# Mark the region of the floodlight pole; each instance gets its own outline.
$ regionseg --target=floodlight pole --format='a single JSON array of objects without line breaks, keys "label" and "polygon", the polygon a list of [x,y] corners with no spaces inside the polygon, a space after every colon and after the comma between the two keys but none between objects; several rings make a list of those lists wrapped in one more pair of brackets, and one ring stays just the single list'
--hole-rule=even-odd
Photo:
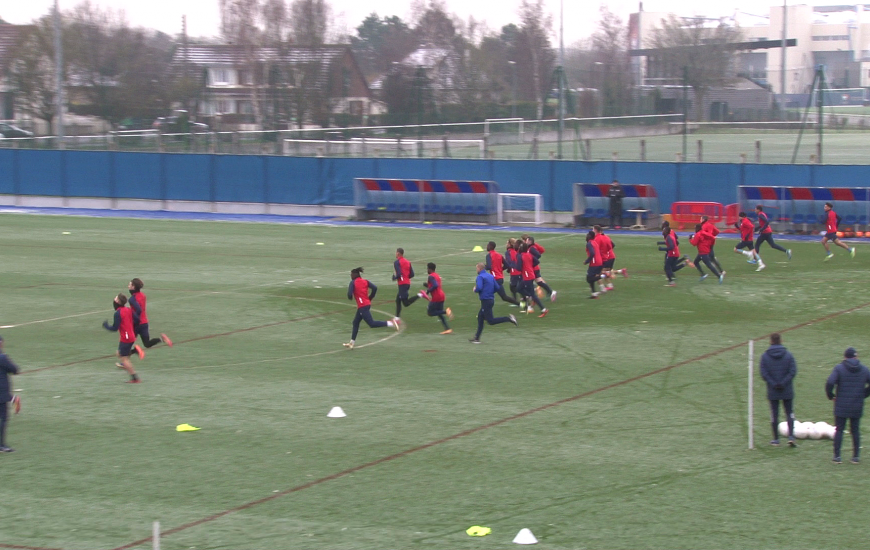
[{"label": "floodlight pole", "polygon": [[54,30],[55,68],[57,125],[56,130],[57,146],[60,150],[64,148],[64,124],[63,107],[64,103],[63,96],[63,55],[61,35],[61,24],[59,6],[59,0],[55,0],[54,5],[54,12],[53,16]]},{"label": "floodlight pole", "polygon": [[781,116],[784,121],[787,117],[785,106],[786,102],[786,72],[787,66],[786,62],[787,48],[787,0],[783,0],[783,7],[782,39],[781,52],[781,85],[780,104]]},{"label": "floodlight pole", "polygon": [[512,89],[511,106],[512,104],[511,113],[511,117],[515,119],[517,116],[516,93],[517,89],[517,80],[516,61],[510,60],[509,59],[508,63],[511,67],[512,73]]},{"label": "floodlight pole", "polygon": [[684,65],[683,70],[683,128],[682,151],[682,162],[686,162],[687,150],[687,126],[688,114],[687,91],[688,71],[688,67]]},{"label": "floodlight pole", "polygon": [[558,88],[558,143],[557,158],[562,160],[562,144],[564,128],[564,106],[565,102],[564,61],[564,42],[563,38],[564,32],[564,19],[563,0],[560,0],[560,41],[559,64],[557,68]]}]

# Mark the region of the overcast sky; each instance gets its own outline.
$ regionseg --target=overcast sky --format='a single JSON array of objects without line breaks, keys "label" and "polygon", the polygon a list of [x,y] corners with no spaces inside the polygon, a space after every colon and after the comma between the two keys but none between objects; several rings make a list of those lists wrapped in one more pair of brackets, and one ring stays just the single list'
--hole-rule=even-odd
[{"label": "overcast sky", "polygon": [[[188,33],[192,36],[217,36],[219,23],[218,0],[91,0],[93,4],[124,11],[130,25],[156,29],[173,35],[180,32],[182,15],[187,15]],[[765,16],[769,9],[769,2],[753,3],[743,0],[648,0],[644,2],[644,11],[664,11],[686,15],[729,16],[742,4],[743,10]],[[380,16],[395,15],[407,21],[410,15],[410,0],[378,0],[371,2],[356,0],[328,0],[334,12],[334,19],[351,33],[366,16],[374,11]],[[472,15],[478,21],[484,20],[490,29],[497,31],[503,25],[520,20],[517,14],[520,0],[446,0],[447,10],[465,19]],[[598,17],[598,3],[587,0],[564,0],[564,34],[566,45],[593,34]],[[0,5],[0,18],[15,24],[26,24],[47,13],[55,0],[1,0]],[[606,3],[609,9],[627,21],[629,13],[638,11],[638,0],[611,0]],[[545,0],[545,8],[553,17],[553,31],[558,34],[560,0]],[[61,11],[67,10],[78,4],[80,0],[60,0]],[[558,45],[556,33],[553,45]]]}]

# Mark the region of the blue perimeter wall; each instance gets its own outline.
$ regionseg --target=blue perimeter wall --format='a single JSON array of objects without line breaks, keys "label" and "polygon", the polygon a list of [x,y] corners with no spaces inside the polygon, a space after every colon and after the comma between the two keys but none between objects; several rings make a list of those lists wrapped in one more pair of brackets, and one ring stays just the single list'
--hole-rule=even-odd
[{"label": "blue perimeter wall", "polygon": [[737,185],[775,186],[846,187],[866,184],[870,179],[870,166],[679,163],[601,161],[420,159],[416,158],[308,158],[269,156],[71,151],[47,151],[4,149],[0,151],[0,194],[134,199],[327,205],[353,205],[353,178],[362,177],[401,179],[486,180],[497,181],[502,192],[542,194],[547,211],[572,211],[572,183],[610,183],[614,178],[623,183],[654,185],[658,193],[662,212],[668,212],[673,201],[708,201],[726,204],[737,202]]}]

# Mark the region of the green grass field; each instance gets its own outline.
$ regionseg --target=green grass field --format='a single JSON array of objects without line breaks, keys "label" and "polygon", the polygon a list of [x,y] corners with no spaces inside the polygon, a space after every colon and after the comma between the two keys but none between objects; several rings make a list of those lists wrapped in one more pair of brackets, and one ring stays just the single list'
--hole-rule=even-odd
[{"label": "green grass field", "polygon": [[[511,232],[489,231],[104,219],[0,215],[1,285],[0,319],[6,350],[25,372],[13,379],[23,398],[23,411],[10,420],[8,442],[17,452],[1,455],[3,510],[0,516],[0,548],[87,550],[149,547],[152,521],[161,521],[163,549],[506,549],[521,528],[530,528],[544,549],[863,548],[868,464],[832,466],[830,440],[803,440],[797,449],[771,448],[763,383],[756,378],[755,450],[747,450],[747,341],[779,330],[798,361],[796,412],[799,420],[833,421],[823,382],[848,345],[868,354],[870,247],[860,245],[854,261],[842,249],[826,264],[818,242],[793,242],[794,260],[767,249],[767,270],[757,273],[721,239],[716,249],[728,272],[724,285],[698,282],[695,271],[682,270],[677,288],[666,288],[654,236],[614,235],[618,260],[631,274],[600,300],[587,300],[580,234],[540,233],[544,275],[560,295],[547,318],[521,316],[519,326],[487,326],[479,346],[468,344],[475,325],[474,264],[484,257],[471,249],[493,239],[501,246]],[[453,335],[443,336],[421,301],[403,313],[404,331],[361,329],[356,350],[345,351],[355,307],[345,297],[351,267],[365,266],[367,277],[379,286],[374,318],[392,316],[395,289],[389,275],[396,246],[404,247],[422,282],[427,260],[437,262],[455,318]],[[137,275],[145,281],[152,333],[168,332],[176,346],[152,348],[136,366],[144,382],[133,386],[113,363],[118,337],[99,326],[112,312],[109,300]],[[479,538],[464,533],[472,525],[489,526],[493,534]],[[190,434],[174,431],[181,422],[203,428]],[[326,418],[333,406],[342,406],[347,418]],[[496,315],[517,311],[498,302]]]}]

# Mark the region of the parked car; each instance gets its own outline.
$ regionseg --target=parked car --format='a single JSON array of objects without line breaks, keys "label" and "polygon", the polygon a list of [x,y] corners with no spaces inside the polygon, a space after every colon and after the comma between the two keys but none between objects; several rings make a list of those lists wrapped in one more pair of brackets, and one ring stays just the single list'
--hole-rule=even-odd
[{"label": "parked car", "polygon": [[209,126],[206,124],[189,121],[185,111],[178,111],[174,114],[166,117],[159,117],[152,123],[152,128],[157,130],[161,133],[166,133],[170,134],[177,133],[203,133],[209,131]]},{"label": "parked car", "polygon": [[0,135],[5,138],[29,138],[33,137],[33,133],[22,129],[16,126],[4,123],[0,123]]}]

